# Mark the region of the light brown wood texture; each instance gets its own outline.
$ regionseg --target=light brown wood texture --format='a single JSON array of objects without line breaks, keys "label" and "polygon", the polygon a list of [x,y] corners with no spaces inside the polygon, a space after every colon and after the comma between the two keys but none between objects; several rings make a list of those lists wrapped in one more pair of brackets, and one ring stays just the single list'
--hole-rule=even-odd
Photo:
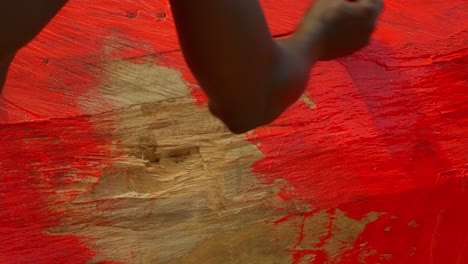
[{"label": "light brown wood texture", "polygon": [[[310,84],[301,100],[274,124],[244,135],[233,135],[208,111],[199,87],[183,60],[166,0],[72,0],[38,38],[19,53],[12,65],[0,102],[0,264],[44,263],[43,259],[53,259],[48,263],[135,264],[274,264],[345,263],[428,263],[449,258],[461,263],[467,258],[466,221],[467,188],[466,165],[466,81],[463,77],[466,54],[466,18],[459,2],[412,2],[400,0],[389,1],[371,45],[363,51],[342,60],[321,63],[314,68]],[[280,37],[290,34],[311,1],[262,0],[273,35]]]},{"label": "light brown wood texture", "polygon": [[[64,220],[61,225],[47,231],[54,235],[72,235],[86,237],[91,247],[97,254],[90,263],[109,261],[137,263],[288,263],[292,261],[291,251],[303,248],[324,250],[331,255],[339,255],[349,243],[353,243],[366,224],[376,220],[379,213],[370,213],[368,217],[359,221],[348,218],[340,211],[328,212],[324,210],[305,222],[300,212],[308,212],[311,208],[297,200],[285,201],[277,196],[282,187],[281,179],[274,185],[262,184],[251,171],[252,164],[262,157],[262,153],[243,135],[233,135],[203,107],[197,107],[180,72],[150,62],[134,63],[122,60],[117,60],[107,65],[105,71],[108,75],[100,89],[106,102],[113,102],[115,108],[109,111],[93,114],[91,121],[115,142],[115,164],[108,168],[100,179],[92,178],[83,180],[68,188],[83,193],[76,198],[53,209],[63,211]],[[95,104],[103,101],[85,101],[82,105],[83,110],[92,112],[99,108]],[[278,224],[274,222],[289,213],[297,213],[298,216]],[[301,229],[306,229],[307,236],[300,239]],[[331,225],[333,234],[329,235]]]}]

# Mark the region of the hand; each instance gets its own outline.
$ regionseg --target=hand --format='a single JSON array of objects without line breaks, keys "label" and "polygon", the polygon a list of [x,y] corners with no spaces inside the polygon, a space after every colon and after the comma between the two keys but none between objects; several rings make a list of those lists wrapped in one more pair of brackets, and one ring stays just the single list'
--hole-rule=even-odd
[{"label": "hand", "polygon": [[316,34],[318,41],[314,42],[318,47],[318,51],[316,52],[318,60],[330,60],[351,54],[367,45],[374,30],[377,19],[383,8],[383,4],[381,0],[316,0],[304,18],[302,26],[298,30],[298,35],[309,34]]}]

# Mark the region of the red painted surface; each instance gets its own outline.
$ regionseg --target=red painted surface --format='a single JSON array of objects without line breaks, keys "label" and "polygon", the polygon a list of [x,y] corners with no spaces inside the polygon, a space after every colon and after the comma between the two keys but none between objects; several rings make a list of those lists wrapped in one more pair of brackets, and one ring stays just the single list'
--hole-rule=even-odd
[{"label": "red painted surface", "polygon": [[89,250],[84,238],[72,236],[49,235],[46,231],[60,224],[62,211],[49,209],[59,207],[60,204],[74,199],[80,192],[66,187],[90,177],[99,177],[102,171],[106,169],[106,160],[100,157],[108,157],[110,153],[105,147],[107,141],[95,132],[87,117],[41,121],[18,124],[2,125],[0,131],[0,173],[0,235],[2,239],[0,246],[0,263],[84,263],[93,256],[94,252]]},{"label": "red painted surface", "polygon": [[[256,130],[249,138],[266,156],[252,168],[264,182],[273,183],[276,178],[286,179],[288,184],[280,194],[283,199],[307,202],[313,209],[304,219],[319,209],[342,210],[355,220],[372,211],[385,213],[377,221],[368,224],[354,245],[343,254],[346,263],[356,263],[363,250],[376,250],[365,259],[366,263],[468,263],[468,169],[468,98],[466,65],[468,61],[468,16],[466,1],[414,1],[386,0],[386,9],[373,43],[365,50],[349,58],[320,64],[315,68],[306,95],[318,105],[316,110],[301,102],[293,106],[285,115],[268,127]],[[48,209],[79,195],[77,190],[66,190],[67,186],[86,177],[99,177],[101,172],[113,162],[106,137],[94,127],[80,107],[79,100],[97,100],[101,95],[93,88],[100,84],[102,73],[98,68],[108,58],[137,58],[159,53],[154,59],[156,63],[180,69],[188,81],[195,84],[179,53],[170,53],[179,49],[166,1],[78,0],[71,2],[38,38],[20,53],[13,66],[0,103],[0,189],[0,234],[4,241],[0,245],[0,263],[24,263],[33,259],[40,263],[83,263],[94,255],[83,237],[48,235],[46,230],[61,224],[61,211]],[[264,5],[274,35],[289,34],[310,1],[265,1]],[[294,254],[296,264],[309,254],[318,254],[317,264],[325,253],[308,250],[297,250]],[[192,84],[193,94],[202,105],[205,99],[197,86]],[[59,193],[47,193],[51,189],[66,189]],[[115,46],[107,53],[109,38]],[[384,254],[393,254],[392,260],[385,260]],[[25,137],[38,139],[24,142]],[[96,106],[96,111],[107,110]]]},{"label": "red painted surface", "polygon": [[[352,249],[344,254],[347,263],[355,263],[362,252],[372,249],[377,251],[366,259],[365,263],[466,263],[468,256],[468,195],[468,91],[466,66],[468,59],[466,3],[387,1],[387,9],[373,43],[365,50],[349,58],[321,64],[314,69],[310,87],[306,93],[318,106],[315,110],[309,110],[305,103],[296,104],[290,111],[267,128],[256,131],[251,141],[261,143],[259,147],[266,157],[255,165],[255,170],[271,182],[278,178],[288,179],[290,186],[283,191],[283,198],[305,200],[316,209],[337,208],[360,220],[369,211],[385,212],[385,216],[367,226]],[[297,261],[308,254],[318,253],[300,249],[295,257]],[[393,259],[384,261],[383,254],[393,254]]]}]

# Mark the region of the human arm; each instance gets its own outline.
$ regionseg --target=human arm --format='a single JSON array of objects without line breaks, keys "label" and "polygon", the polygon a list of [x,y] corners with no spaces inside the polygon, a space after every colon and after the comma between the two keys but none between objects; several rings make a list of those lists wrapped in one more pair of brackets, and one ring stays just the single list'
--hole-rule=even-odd
[{"label": "human arm", "polygon": [[2,11],[2,15],[0,15],[0,63],[7,61],[21,48],[34,38],[55,15],[68,0],[18,0],[10,1],[6,0],[0,2],[0,10]]},{"label": "human arm", "polygon": [[350,3],[343,0],[318,0],[307,13],[297,31],[291,37],[281,40],[274,40],[268,29],[263,12],[257,0],[202,0],[196,1],[170,0],[183,52],[190,68],[209,98],[210,111],[217,116],[235,133],[241,133],[271,122],[275,119],[300,97],[308,80],[310,67],[319,59],[331,59],[352,53],[366,44],[373,29],[373,24],[380,10],[380,1],[362,0],[358,3]]},{"label": "human arm", "polygon": [[0,17],[0,93],[6,80],[8,70],[11,62],[14,58],[16,52],[34,38],[55,15],[68,0],[16,0],[14,1],[0,1],[0,8],[2,14]]},{"label": "human arm", "polygon": [[[300,97],[308,79],[309,69],[317,60],[331,59],[352,53],[366,44],[373,28],[373,24],[380,10],[380,0],[362,0],[352,3],[341,0],[317,0],[307,13],[298,29],[291,37],[281,40],[274,40],[269,31],[258,0],[170,0],[183,52],[191,69],[210,99],[210,110],[217,116],[234,132],[241,133],[271,122],[275,119]],[[68,0],[18,0],[13,2],[9,1],[0,4],[0,9],[5,12],[0,18],[0,79],[4,76],[16,51],[33,39]]]}]

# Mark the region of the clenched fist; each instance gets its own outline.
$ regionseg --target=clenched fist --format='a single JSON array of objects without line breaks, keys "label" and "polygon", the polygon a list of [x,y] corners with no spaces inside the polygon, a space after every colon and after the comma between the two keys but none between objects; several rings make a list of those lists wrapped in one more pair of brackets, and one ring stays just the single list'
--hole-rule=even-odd
[{"label": "clenched fist", "polygon": [[367,45],[374,30],[377,19],[383,8],[383,4],[381,0],[357,0],[353,1],[341,0],[316,0],[305,16],[302,23],[297,32],[298,37],[308,38],[310,34],[314,35],[317,40],[313,44],[318,46],[317,57],[320,60],[329,60],[344,56],[349,55]]}]

